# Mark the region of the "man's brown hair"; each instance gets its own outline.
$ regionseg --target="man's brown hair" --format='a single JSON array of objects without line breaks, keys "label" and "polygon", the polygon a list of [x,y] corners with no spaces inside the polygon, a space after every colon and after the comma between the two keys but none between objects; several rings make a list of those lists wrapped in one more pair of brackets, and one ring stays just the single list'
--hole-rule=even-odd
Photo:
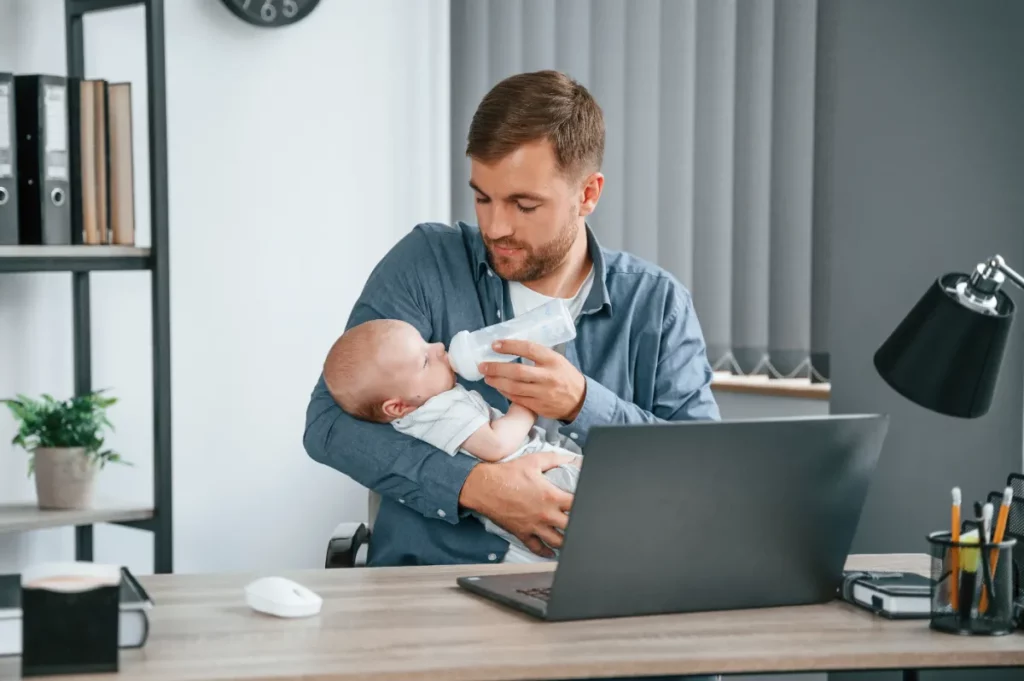
[{"label": "man's brown hair", "polygon": [[551,143],[561,172],[576,177],[598,170],[602,165],[605,140],[605,128],[602,110],[586,88],[565,74],[553,69],[514,75],[502,80],[487,93],[476,110],[468,131],[467,155],[486,163],[498,161],[525,144],[545,139]]}]

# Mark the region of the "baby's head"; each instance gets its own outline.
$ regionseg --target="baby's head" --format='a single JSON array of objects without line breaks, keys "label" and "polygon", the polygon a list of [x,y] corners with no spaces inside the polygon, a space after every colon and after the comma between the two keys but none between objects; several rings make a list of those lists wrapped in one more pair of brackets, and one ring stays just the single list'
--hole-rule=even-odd
[{"label": "baby's head", "polygon": [[432,397],[454,387],[455,376],[442,343],[427,344],[412,324],[398,320],[385,319],[365,322],[346,331],[331,347],[323,366],[324,378],[330,393],[341,408],[354,417],[373,422],[388,423],[409,413]]}]

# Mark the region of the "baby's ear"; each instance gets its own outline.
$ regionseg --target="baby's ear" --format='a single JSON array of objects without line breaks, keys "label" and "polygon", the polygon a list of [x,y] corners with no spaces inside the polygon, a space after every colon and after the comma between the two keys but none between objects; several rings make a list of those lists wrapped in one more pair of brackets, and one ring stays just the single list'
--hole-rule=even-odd
[{"label": "baby's ear", "polygon": [[383,413],[390,419],[396,419],[404,417],[416,408],[412,405],[399,398],[392,398],[385,401],[382,406]]}]

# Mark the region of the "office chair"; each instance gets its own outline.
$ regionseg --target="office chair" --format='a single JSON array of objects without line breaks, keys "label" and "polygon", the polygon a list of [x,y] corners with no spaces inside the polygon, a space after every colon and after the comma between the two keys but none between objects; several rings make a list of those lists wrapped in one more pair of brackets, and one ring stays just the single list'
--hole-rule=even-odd
[{"label": "office chair", "polygon": [[352,522],[344,522],[337,525],[333,531],[327,546],[325,568],[344,568],[365,567],[369,545],[373,527],[380,505],[380,496],[375,492],[368,490],[368,523]]}]

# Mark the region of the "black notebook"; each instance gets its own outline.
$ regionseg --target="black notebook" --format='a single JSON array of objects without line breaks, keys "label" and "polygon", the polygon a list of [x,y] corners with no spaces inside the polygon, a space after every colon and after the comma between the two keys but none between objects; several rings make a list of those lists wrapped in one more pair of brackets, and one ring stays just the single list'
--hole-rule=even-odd
[{"label": "black notebook", "polygon": [[893,619],[926,619],[930,617],[931,579],[915,573],[890,571],[845,571],[839,597],[843,600],[871,611],[881,616]]},{"label": "black notebook", "polygon": [[[121,648],[141,647],[146,641],[149,625],[147,612],[152,606],[152,601],[147,592],[126,567],[121,567],[121,573],[119,639]],[[20,601],[21,597],[21,574],[5,574],[0,576],[0,656],[20,655],[22,634]]]}]

